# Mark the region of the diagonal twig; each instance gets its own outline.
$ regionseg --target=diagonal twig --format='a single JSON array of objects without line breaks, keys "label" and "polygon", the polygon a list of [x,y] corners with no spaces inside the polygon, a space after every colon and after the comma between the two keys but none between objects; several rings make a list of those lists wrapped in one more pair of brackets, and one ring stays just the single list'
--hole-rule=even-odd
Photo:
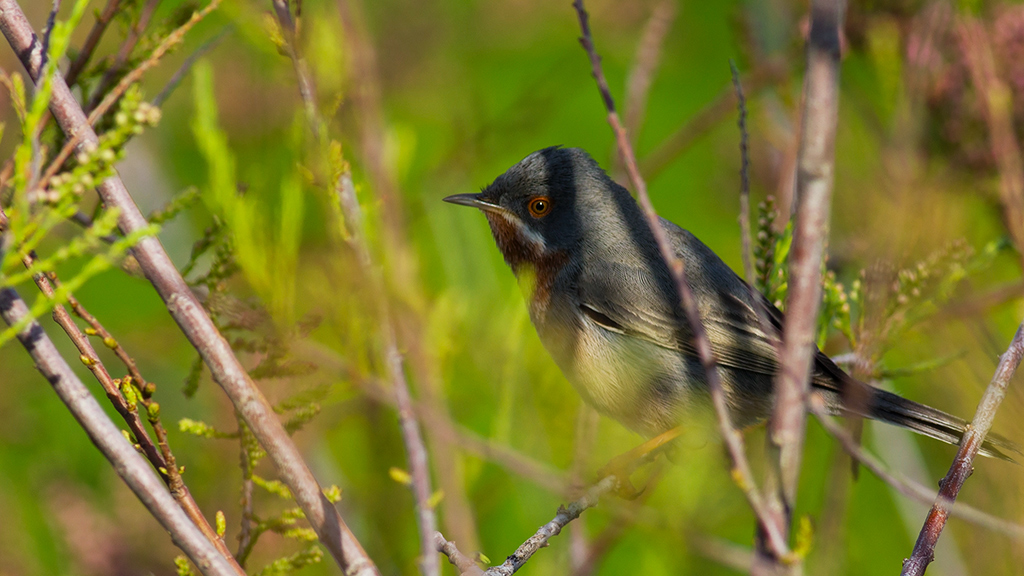
[{"label": "diagonal twig", "polygon": [[582,32],[580,40],[589,57],[593,73],[608,114],[608,120],[614,131],[619,151],[660,252],[672,277],[688,321],[693,331],[700,360],[705,370],[712,399],[718,417],[719,427],[729,452],[739,484],[755,513],[760,524],[764,526],[773,550],[781,557],[789,554],[785,535],[776,524],[768,521],[768,511],[754,480],[752,472],[744,451],[742,437],[732,424],[722,386],[707,336],[705,332],[691,291],[685,277],[684,265],[673,253],[660,222],[647,194],[646,186],[639,172],[635,156],[619,117],[591,37],[587,14],[581,0],[575,0],[573,4],[576,10]]},{"label": "diagonal twig", "polygon": [[[608,476],[587,490],[583,496],[566,506],[560,506],[556,516],[549,522],[542,526],[500,565],[492,567],[482,572],[483,576],[510,576],[523,567],[530,557],[541,548],[546,546],[549,540],[560,533],[563,528],[576,519],[586,510],[596,505],[602,496],[616,489],[619,480],[614,476]],[[467,562],[467,558],[455,548],[454,543],[448,542],[440,533],[436,533],[434,539],[436,550],[448,557],[450,561],[460,569],[462,576],[480,576],[481,572],[475,565]]]},{"label": "diagonal twig", "polygon": [[139,19],[130,29],[127,37],[121,45],[112,63],[100,79],[93,91],[89,102],[86,108],[91,111],[95,109],[108,88],[122,68],[126,64],[148,25],[161,0],[148,0],[140,12]]},{"label": "diagonal twig", "polygon": [[108,0],[107,4],[96,20],[77,56],[68,69],[65,79],[69,86],[74,85],[83,71],[107,29],[109,24],[117,13],[121,0]]},{"label": "diagonal twig", "polygon": [[[735,91],[732,87],[723,90],[715,100],[691,117],[671,135],[666,138],[644,157],[640,164],[641,173],[652,179],[661,173],[682,153],[717,126],[734,111],[737,103]],[[788,77],[788,68],[784,62],[779,60],[769,60],[756,67],[742,79],[749,94],[754,94]]]},{"label": "diagonal twig", "polygon": [[416,503],[417,522],[421,543],[421,571],[428,576],[438,576],[439,569],[434,553],[436,548],[434,535],[437,531],[437,519],[430,502],[432,494],[428,454],[421,435],[408,384],[404,372],[402,355],[399,351],[392,318],[381,291],[382,282],[375,271],[369,250],[361,231],[360,214],[353,209],[357,204],[351,173],[346,171],[339,175],[336,190],[349,230],[349,239],[357,253],[363,272],[374,286],[373,293],[379,295],[377,305],[380,316],[384,343],[383,359],[396,403],[402,437],[406,448],[412,480],[412,488]]},{"label": "diagonal twig", "polygon": [[934,549],[950,513],[950,509],[964,483],[973,471],[973,461],[982,445],[987,434],[991,428],[996,412],[1004,397],[1010,382],[1024,355],[1024,323],[1018,329],[1006,352],[1002,355],[993,377],[980,401],[975,415],[962,437],[959,450],[946,475],[940,483],[939,495],[926,519],[910,557],[903,564],[902,576],[922,576],[934,557]]},{"label": "diagonal twig", "polygon": [[676,15],[677,5],[673,0],[662,0],[654,8],[637,47],[634,65],[627,79],[627,87],[624,105],[624,124],[633,144],[636,145],[645,112],[651,85],[661,57],[662,47]]},{"label": "diagonal twig", "polygon": [[234,26],[230,24],[225,26],[216,34],[207,40],[201,45],[191,54],[186,59],[161,90],[152,100],[152,106],[161,107],[163,103],[171,94],[190,71],[196,62],[219,44],[222,39],[233,30]]},{"label": "diagonal twig", "polygon": [[965,16],[956,25],[957,38],[967,61],[972,84],[977,92],[989,133],[989,145],[999,173],[1000,193],[1004,220],[1017,251],[1024,259],[1024,164],[1021,157],[1021,147],[1015,132],[1013,93],[1007,85],[999,76],[988,31],[976,17]]}]

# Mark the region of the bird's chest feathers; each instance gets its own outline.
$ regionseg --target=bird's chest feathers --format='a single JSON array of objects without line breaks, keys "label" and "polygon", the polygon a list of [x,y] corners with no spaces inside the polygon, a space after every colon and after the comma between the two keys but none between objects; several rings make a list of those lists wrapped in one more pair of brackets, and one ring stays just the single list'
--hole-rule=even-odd
[{"label": "bird's chest feathers", "polygon": [[542,237],[519,223],[510,221],[501,215],[487,214],[488,221],[497,244],[506,262],[516,275],[518,283],[530,308],[531,316],[535,319],[546,314],[551,298],[551,292],[557,275],[567,263],[567,255],[561,251],[548,249]]}]

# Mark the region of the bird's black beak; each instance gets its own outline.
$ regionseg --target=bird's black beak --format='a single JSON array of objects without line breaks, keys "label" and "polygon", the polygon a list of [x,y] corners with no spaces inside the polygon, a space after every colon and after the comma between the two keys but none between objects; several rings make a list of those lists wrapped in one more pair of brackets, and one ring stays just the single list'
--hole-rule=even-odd
[{"label": "bird's black beak", "polygon": [[501,210],[501,206],[488,202],[481,198],[481,194],[459,194],[450,196],[444,198],[443,201],[454,204],[473,207],[486,211],[493,212]]}]

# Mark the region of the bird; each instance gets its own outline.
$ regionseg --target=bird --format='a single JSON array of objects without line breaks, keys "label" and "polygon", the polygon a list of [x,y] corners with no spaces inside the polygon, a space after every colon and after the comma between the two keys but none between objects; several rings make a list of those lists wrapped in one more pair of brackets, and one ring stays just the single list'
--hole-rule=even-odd
[{"label": "bird", "polygon": [[[498,248],[524,292],[531,320],[544,347],[587,405],[650,439],[676,428],[690,411],[709,404],[710,394],[704,368],[698,356],[694,336],[681,305],[675,285],[642,210],[627,190],[611,179],[585,149],[553,146],[531,153],[477,193],[449,195],[443,201],[479,209],[486,218]],[[658,219],[676,258],[681,259],[712,351],[732,421],[738,429],[766,422],[773,408],[784,314],[736,274],[720,257],[690,232],[663,218]],[[855,415],[896,425],[947,443],[958,444],[968,423],[962,419],[854,379],[816,347],[811,370],[811,393],[820,396],[831,415]],[[989,433],[979,453],[1012,461],[1007,452],[1022,453],[1017,443]]]}]

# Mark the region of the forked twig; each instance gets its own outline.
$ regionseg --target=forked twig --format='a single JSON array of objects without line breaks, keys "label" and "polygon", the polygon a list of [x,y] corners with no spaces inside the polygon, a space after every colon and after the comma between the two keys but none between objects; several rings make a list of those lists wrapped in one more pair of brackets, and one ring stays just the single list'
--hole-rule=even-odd
[{"label": "forked twig", "polygon": [[[229,562],[200,531],[185,514],[147,463],[121,433],[86,387],[75,374],[37,322],[32,320],[16,336],[34,360],[35,365],[89,436],[91,440],[110,462],[115,470],[146,507],[168,532],[176,545],[208,576],[238,576]],[[30,315],[28,307],[13,288],[0,289],[0,315],[9,326],[17,325]]]}]

